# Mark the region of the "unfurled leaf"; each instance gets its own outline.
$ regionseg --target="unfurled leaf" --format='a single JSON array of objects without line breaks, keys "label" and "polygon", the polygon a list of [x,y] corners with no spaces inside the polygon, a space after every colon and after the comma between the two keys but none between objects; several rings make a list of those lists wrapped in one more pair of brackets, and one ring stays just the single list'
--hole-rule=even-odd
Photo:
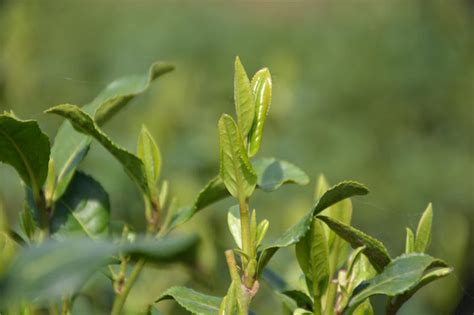
[{"label": "unfurled leaf", "polygon": [[257,179],[256,174],[249,161],[243,142],[242,137],[233,119],[229,115],[223,114],[219,121],[220,149],[220,175],[227,189],[231,195],[237,198],[239,197],[247,197],[251,195],[255,188]]},{"label": "unfurled leaf", "polygon": [[31,120],[20,120],[10,115],[0,115],[0,162],[8,164],[15,168],[24,183],[31,188],[36,199],[38,198],[41,187],[47,178],[50,150],[49,138],[43,133],[36,122]]},{"label": "unfurled leaf", "polygon": [[264,124],[270,107],[272,92],[272,82],[270,72],[267,68],[265,68],[258,71],[254,76],[251,83],[252,90],[255,100],[255,116],[252,128],[249,137],[249,156],[254,156],[259,150],[262,140]]},{"label": "unfurled leaf", "polygon": [[54,213],[51,219],[50,227],[54,237],[61,239],[72,236],[86,236],[93,239],[105,237],[109,234],[110,206],[108,195],[100,184],[91,177],[81,172],[76,172],[66,191],[56,204]]},{"label": "unfurled leaf", "polygon": [[173,299],[182,307],[188,311],[193,314],[206,315],[214,315],[218,314],[222,298],[207,295],[193,290],[188,288],[175,286],[170,288],[163,293],[156,302],[159,302],[164,300]]},{"label": "unfurled leaf", "polygon": [[446,263],[425,254],[404,254],[391,262],[382,272],[371,279],[362,283],[356,288],[345,313],[350,314],[359,304],[372,295],[381,294],[389,296],[394,296],[402,294],[415,287],[421,280],[425,271],[431,268],[438,267],[446,267]]},{"label": "unfurled leaf", "polygon": [[229,230],[231,233],[237,245],[241,250],[242,246],[241,229],[240,212],[239,207],[240,206],[236,205],[230,208],[228,212],[228,216],[227,218]]},{"label": "unfurled leaf", "polygon": [[294,301],[295,301],[296,307],[301,308],[308,310],[312,310],[313,304],[313,303],[310,297],[305,293],[301,291],[297,290],[285,290],[287,291],[282,291],[281,294],[286,296],[290,298]]},{"label": "unfurled leaf", "polygon": [[38,246],[23,248],[3,277],[0,278],[0,306],[11,305],[20,300],[35,300],[35,304],[40,305],[48,304],[52,300],[56,300],[77,291],[92,274],[110,262],[112,257],[121,253],[129,255],[134,259],[146,258],[147,262],[160,263],[167,263],[183,260],[197,243],[197,237],[178,237],[156,240],[139,240],[134,243],[121,245],[104,240],[72,239],[63,242],[49,241]]},{"label": "unfurled leaf", "polygon": [[414,248],[414,252],[422,253],[426,251],[429,245],[431,237],[431,230],[433,214],[432,205],[431,203],[428,205],[419,221],[416,233],[416,236]]},{"label": "unfurled leaf", "polygon": [[322,215],[317,216],[317,218],[325,223],[336,233],[350,244],[354,249],[361,246],[365,246],[363,252],[368,258],[377,271],[380,272],[384,269],[384,267],[390,263],[391,259],[389,254],[382,242],[358,230],[335,219]]},{"label": "unfurled leaf", "polygon": [[158,147],[152,136],[144,125],[142,128],[138,141],[137,155],[142,161],[144,165],[149,188],[152,193],[152,195],[156,195],[156,185],[158,181],[160,175],[161,167],[161,155]]},{"label": "unfurled leaf", "polygon": [[259,188],[265,191],[272,191],[277,189],[282,185],[286,183],[294,183],[300,185],[305,185],[309,182],[309,178],[302,170],[291,163],[273,158],[261,158],[253,161],[252,162],[253,167],[257,175],[257,184]]},{"label": "unfurled leaf", "polygon": [[222,300],[218,315],[228,315],[237,314],[238,312],[238,300],[237,285],[239,285],[234,282],[233,281],[229,287],[227,294]]},{"label": "unfurled leaf", "polygon": [[312,284],[311,292],[312,292],[314,304],[314,310],[316,314],[320,314],[322,310],[321,299],[324,294],[329,282],[330,274],[329,255],[327,239],[324,234],[322,223],[317,220],[312,220],[310,231],[295,246],[298,262],[306,277]]},{"label": "unfurled leaf", "polygon": [[77,106],[68,104],[59,105],[49,109],[45,112],[56,114],[68,119],[76,130],[86,135],[92,136],[120,162],[129,176],[133,179],[145,195],[149,196],[150,193],[144,167],[143,163],[138,157],[122,148],[118,146],[109,139],[105,133],[101,131],[91,117]]},{"label": "unfurled leaf", "polygon": [[[93,117],[95,121],[99,126],[104,124],[121,109],[127,105],[132,99],[147,90],[153,80],[164,74],[173,70],[173,66],[160,62],[156,62],[150,68],[148,72],[141,75],[137,75],[127,76],[114,81],[107,86],[92,102],[82,107],[82,110]],[[87,153],[91,142],[90,137],[76,132],[69,122],[64,122],[59,129],[55,139],[51,154],[57,169],[56,175],[58,176],[56,188],[54,194],[54,199],[57,200],[65,191],[70,180],[71,180],[78,165],[83,159]]]},{"label": "unfurled leaf", "polygon": [[362,184],[352,181],[344,181],[332,187],[324,193],[321,197],[304,217],[284,233],[284,234],[271,244],[262,250],[259,258],[257,271],[259,275],[271,258],[279,248],[286,247],[296,244],[308,231],[314,216],[334,204],[347,198],[358,195],[364,195],[368,193],[368,189]]},{"label": "unfurled leaf", "polygon": [[247,137],[252,127],[255,116],[255,100],[252,91],[249,79],[245,70],[238,56],[235,61],[234,88],[234,99],[236,110],[238,126],[239,126],[242,135],[245,139]]},{"label": "unfurled leaf", "polygon": [[405,253],[410,253],[414,252],[415,240],[413,231],[409,228],[406,228],[406,236],[405,249]]}]

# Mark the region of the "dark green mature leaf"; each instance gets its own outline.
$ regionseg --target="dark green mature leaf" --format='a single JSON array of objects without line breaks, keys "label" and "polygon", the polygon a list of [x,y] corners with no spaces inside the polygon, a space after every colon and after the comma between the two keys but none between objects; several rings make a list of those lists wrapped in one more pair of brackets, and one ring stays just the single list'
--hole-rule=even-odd
[{"label": "dark green mature leaf", "polygon": [[63,238],[71,236],[87,236],[93,239],[105,237],[109,234],[110,208],[110,204],[108,195],[101,185],[91,177],[81,172],[76,172],[68,188],[62,197],[57,201],[55,209],[50,225],[55,238]]},{"label": "dark green mature leaf", "polygon": [[318,200],[310,211],[299,221],[289,229],[279,238],[270,245],[264,248],[261,252],[258,263],[257,274],[260,274],[271,258],[279,248],[286,247],[293,245],[300,241],[302,237],[306,234],[310,227],[313,217],[325,209],[338,202],[347,198],[358,195],[364,195],[368,193],[368,189],[363,185],[354,181],[344,181],[332,187],[324,193],[322,197]]},{"label": "dark green mature leaf", "polygon": [[434,267],[446,267],[446,264],[440,260],[424,254],[405,254],[395,259],[379,274],[373,278],[360,284],[355,290],[346,310],[346,314],[350,314],[359,304],[372,295],[381,294],[389,296],[395,296],[406,292],[416,286],[421,280],[425,271]]},{"label": "dark green mature leaf", "polygon": [[254,156],[259,150],[262,140],[264,124],[270,108],[272,92],[272,82],[270,72],[266,67],[257,72],[252,79],[251,85],[253,94],[255,98],[255,116],[252,128],[249,137],[249,156]]},{"label": "dark green mature leaf", "polygon": [[238,124],[241,134],[246,139],[252,127],[255,116],[255,101],[251,86],[248,77],[239,57],[236,57],[235,62],[234,89],[234,98],[236,110]]},{"label": "dark green mature leaf", "polygon": [[422,216],[419,221],[416,233],[416,237],[414,247],[414,252],[422,253],[426,251],[429,245],[431,237],[431,230],[433,214],[432,205],[433,204],[429,203]]},{"label": "dark green mature leaf", "polygon": [[259,188],[265,191],[273,191],[277,189],[282,185],[286,183],[294,183],[300,185],[306,185],[309,181],[309,177],[302,170],[291,163],[273,158],[259,158],[251,162],[257,175],[257,184]]},{"label": "dark green mature leaf", "polygon": [[255,188],[257,179],[256,174],[249,161],[240,132],[232,117],[225,114],[221,116],[219,123],[220,147],[220,175],[227,189],[231,195],[237,198],[242,197],[247,197],[251,195]]},{"label": "dark green mature leaf", "polygon": [[223,299],[219,297],[210,296],[193,290],[188,288],[184,287],[175,286],[168,289],[158,298],[157,302],[170,299],[174,299],[177,303],[188,311],[194,314],[207,315],[214,315],[218,314],[220,305]]},{"label": "dark green mature leaf", "polygon": [[391,259],[389,254],[382,242],[358,230],[335,219],[322,215],[316,217],[324,222],[336,233],[345,240],[355,249],[361,246],[365,246],[363,252],[369,259],[371,263],[378,272],[380,272],[390,263]]},{"label": "dark green mature leaf", "polygon": [[[105,123],[121,109],[127,105],[132,99],[147,90],[153,80],[164,74],[173,70],[173,66],[161,62],[157,62],[152,65],[147,74],[127,76],[114,81],[107,86],[92,102],[81,109],[90,115],[94,115],[94,119],[99,126]],[[73,128],[69,122],[64,122],[59,129],[55,139],[51,154],[58,170],[57,174],[58,176],[56,188],[54,194],[54,199],[57,200],[65,191],[70,180],[71,180],[78,165],[83,159],[87,153],[91,142],[90,137],[77,133]]]},{"label": "dark green mature leaf", "polygon": [[31,120],[20,120],[10,115],[5,114],[0,116],[0,162],[8,164],[15,168],[18,173],[25,184],[31,187],[35,196],[38,196],[41,187],[45,181],[47,176],[50,151],[50,146],[48,137],[43,133],[36,122]]},{"label": "dark green mature leaf", "polygon": [[49,109],[45,112],[56,114],[68,119],[76,130],[82,133],[93,137],[117,159],[122,165],[129,176],[134,180],[145,195],[149,196],[150,193],[144,167],[143,163],[138,157],[113,143],[107,136],[106,134],[101,131],[97,125],[89,115],[78,107],[74,105],[66,104],[62,104]]},{"label": "dark green mature leaf", "polygon": [[157,195],[156,186],[159,179],[161,168],[161,155],[158,147],[154,139],[145,126],[142,127],[138,141],[137,155],[142,161],[144,165],[149,188],[153,195]]},{"label": "dark green mature leaf", "polygon": [[197,238],[193,236],[154,240],[142,240],[129,244],[121,245],[102,240],[94,241],[87,239],[70,239],[64,242],[50,241],[34,247],[24,248],[17,257],[12,266],[0,280],[0,306],[10,305],[22,299],[33,300],[39,304],[44,303],[49,300],[57,299],[76,292],[89,277],[101,267],[109,263],[112,257],[120,252],[131,255],[135,259],[142,257],[146,258],[148,262],[167,263],[183,259],[197,243]]},{"label": "dark green mature leaf", "polygon": [[290,298],[295,301],[298,308],[301,308],[312,311],[313,307],[313,303],[310,297],[305,293],[301,291],[297,290],[285,290],[287,291],[283,291],[280,293]]}]

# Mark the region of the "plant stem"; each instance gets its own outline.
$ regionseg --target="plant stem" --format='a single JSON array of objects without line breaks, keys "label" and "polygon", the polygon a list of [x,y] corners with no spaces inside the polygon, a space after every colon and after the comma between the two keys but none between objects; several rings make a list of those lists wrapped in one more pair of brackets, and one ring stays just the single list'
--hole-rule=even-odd
[{"label": "plant stem", "polygon": [[111,315],[119,315],[122,310],[124,304],[128,295],[132,288],[145,264],[146,260],[145,258],[141,258],[135,265],[131,273],[129,278],[127,280],[122,292],[119,294],[117,294],[115,299],[111,313]]},{"label": "plant stem", "polygon": [[334,307],[337,291],[337,282],[334,278],[334,280],[330,281],[328,288],[326,301],[324,314],[329,315],[333,315],[334,313]]},{"label": "plant stem", "polygon": [[[251,257],[251,251],[250,228],[250,224],[248,207],[247,202],[244,197],[240,197],[239,200],[240,218],[241,224],[241,228],[242,248],[244,253],[250,257]],[[246,261],[245,257],[242,261]],[[246,264],[244,264],[245,268]]]},{"label": "plant stem", "polygon": [[63,300],[62,309],[62,315],[69,315],[71,314],[70,309],[70,302],[71,302],[69,298],[67,297],[66,296]]}]

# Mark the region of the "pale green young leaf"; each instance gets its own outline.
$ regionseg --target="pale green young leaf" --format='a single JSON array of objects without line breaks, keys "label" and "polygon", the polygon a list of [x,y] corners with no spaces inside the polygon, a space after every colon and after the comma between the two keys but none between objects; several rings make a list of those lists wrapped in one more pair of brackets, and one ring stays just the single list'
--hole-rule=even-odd
[{"label": "pale green young leaf", "polygon": [[394,296],[402,294],[415,287],[421,280],[425,271],[428,269],[436,267],[446,267],[446,263],[425,254],[404,254],[391,262],[382,272],[371,279],[360,284],[355,290],[346,310],[346,314],[350,314],[354,309],[366,299],[372,295],[381,294],[389,296]]},{"label": "pale green young leaf", "polygon": [[238,56],[235,60],[234,87],[234,98],[236,110],[238,125],[241,132],[242,136],[246,139],[252,127],[255,116],[255,100],[252,91],[249,79],[245,70]]},{"label": "pale green young leaf", "polygon": [[316,217],[325,223],[336,233],[350,244],[354,249],[361,246],[365,246],[363,252],[369,259],[372,264],[378,272],[382,271],[386,265],[390,263],[391,259],[389,254],[383,243],[376,239],[342,222],[327,216],[320,215]]},{"label": "pale green young leaf", "polygon": [[282,160],[278,160],[274,158],[260,158],[252,161],[252,165],[257,175],[257,184],[260,189],[267,192],[276,190],[277,189],[284,184],[289,183],[294,183],[300,185],[305,185],[309,183],[309,177],[301,169],[290,163]]},{"label": "pale green young leaf", "polygon": [[261,245],[262,242],[264,237],[266,234],[269,227],[269,221],[265,219],[258,224],[257,228],[256,245],[257,247]]},{"label": "pale green young leaf", "polygon": [[40,129],[36,121],[28,120],[20,120],[10,115],[0,115],[0,162],[8,164],[15,168],[24,183],[32,189],[35,196],[38,197],[41,187],[47,178],[50,150],[49,138]]},{"label": "pale green young leaf", "polygon": [[405,249],[405,253],[410,253],[414,252],[415,240],[414,234],[412,230],[410,228],[406,228],[406,236]]},{"label": "pale green young leaf", "polygon": [[252,90],[255,100],[255,116],[252,128],[249,137],[249,156],[254,156],[258,151],[261,145],[263,133],[264,124],[270,108],[272,92],[272,82],[270,72],[266,67],[257,72],[252,79],[251,84]]},{"label": "pale green young leaf", "polygon": [[149,188],[153,195],[157,194],[156,190],[156,186],[160,176],[161,166],[161,155],[158,147],[155,141],[150,133],[144,125],[143,125],[139,136],[137,150],[137,155],[142,161],[144,165]]},{"label": "pale green young leaf", "polygon": [[356,308],[352,314],[353,315],[374,315],[374,312],[372,306],[369,299],[368,298],[363,302]]},{"label": "pale green young leaf", "polygon": [[91,136],[95,139],[117,159],[122,165],[127,173],[136,183],[145,195],[150,196],[150,192],[143,163],[138,157],[115,144],[108,137],[105,133],[101,131],[97,125],[90,116],[75,105],[63,104],[49,109],[45,112],[56,114],[68,119],[76,130],[86,135]]},{"label": "pale green young leaf", "polygon": [[66,191],[57,202],[53,216],[50,223],[51,232],[56,239],[62,239],[73,236],[85,236],[94,239],[107,237],[109,234],[110,212],[110,204],[108,195],[101,185],[90,176],[78,171],[75,174]]},{"label": "pale green young leaf", "polygon": [[193,314],[206,315],[214,315],[218,314],[222,298],[212,296],[201,293],[185,287],[180,287],[176,286],[168,289],[160,296],[156,302],[171,299],[175,300],[178,304],[189,312]]},{"label": "pale green young leaf", "polygon": [[[127,105],[130,101],[147,90],[152,82],[160,76],[173,70],[173,66],[160,62],[156,62],[149,68],[148,72],[140,75],[133,75],[124,77],[116,80],[111,83],[90,103],[81,108],[83,111],[92,116],[99,126],[104,124],[121,109]],[[91,138],[85,135],[76,132],[69,122],[65,121],[59,129],[54,141],[51,154],[52,158],[55,162],[57,170],[57,183],[53,198],[57,200],[64,192],[76,169],[87,153],[91,142]]]},{"label": "pale green young leaf", "polygon": [[240,131],[232,118],[229,115],[223,114],[219,121],[220,149],[220,175],[227,189],[231,195],[237,198],[242,197],[246,198],[251,195],[255,188],[257,179],[256,174],[250,163],[245,149]]},{"label": "pale green young leaf", "polygon": [[230,208],[228,212],[228,216],[227,218],[229,230],[235,241],[237,245],[241,250],[242,246],[241,229],[240,212],[239,207],[240,206],[236,205]]},{"label": "pale green young leaf", "polygon": [[313,285],[312,292],[313,293],[314,309],[315,313],[317,314],[322,312],[322,307],[321,300],[327,288],[330,277],[329,252],[328,245],[321,222],[313,219],[311,226],[310,233],[306,234],[311,236],[310,256],[311,274],[310,278]]},{"label": "pale green young leaf", "polygon": [[433,204],[429,203],[419,221],[416,233],[416,236],[414,248],[414,252],[422,253],[426,251],[429,245],[431,238],[431,230],[433,215],[432,205]]}]

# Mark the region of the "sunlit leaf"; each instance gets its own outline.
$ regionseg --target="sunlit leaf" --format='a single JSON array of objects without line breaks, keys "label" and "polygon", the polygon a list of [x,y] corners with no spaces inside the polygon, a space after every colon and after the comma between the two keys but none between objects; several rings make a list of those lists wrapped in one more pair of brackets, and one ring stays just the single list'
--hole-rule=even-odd
[{"label": "sunlit leaf", "polygon": [[220,175],[227,189],[231,195],[237,198],[240,196],[247,197],[251,195],[255,188],[257,179],[256,174],[249,161],[243,142],[242,137],[237,126],[232,118],[228,115],[225,114],[221,116],[219,123],[220,147]]},{"label": "sunlit leaf", "polygon": [[428,205],[419,221],[416,233],[416,236],[414,248],[414,252],[422,253],[426,251],[429,245],[431,237],[431,230],[433,214],[432,205],[431,203]]},{"label": "sunlit leaf", "polygon": [[[116,80],[111,83],[90,103],[81,108],[83,111],[94,117],[95,122],[100,126],[104,124],[121,109],[127,105],[130,101],[147,90],[153,80],[164,74],[173,70],[173,66],[160,62],[155,62],[146,73],[139,75],[131,75]],[[69,122],[64,122],[59,129],[53,144],[51,155],[57,167],[57,183],[53,198],[57,200],[65,191],[69,182],[72,178],[77,167],[86,155],[88,151],[91,141],[90,137],[76,132]]]},{"label": "sunlit leaf", "polygon": [[56,114],[68,119],[76,130],[86,135],[92,136],[120,162],[129,176],[133,179],[145,195],[149,196],[150,193],[144,167],[143,163],[138,157],[115,144],[108,137],[105,133],[101,131],[97,125],[90,116],[75,105],[63,104],[49,109],[45,112]]},{"label": "sunlit leaf", "polygon": [[160,296],[156,302],[159,302],[164,300],[173,299],[182,307],[188,311],[193,314],[206,315],[214,315],[218,314],[222,298],[207,295],[193,290],[188,288],[175,286],[168,289]]},{"label": "sunlit leaf", "polygon": [[251,84],[252,90],[255,100],[255,116],[252,128],[249,137],[249,156],[254,156],[259,150],[262,140],[264,124],[270,108],[272,92],[272,82],[270,72],[266,67],[257,72],[252,79]]},{"label": "sunlit leaf", "polygon": [[144,165],[149,188],[152,193],[152,195],[156,195],[156,185],[160,176],[161,166],[161,154],[157,145],[155,141],[150,133],[145,126],[142,126],[138,141],[137,155],[142,161]]},{"label": "sunlit leaf", "polygon": [[234,87],[234,98],[237,116],[237,121],[242,135],[245,139],[250,132],[255,116],[255,103],[249,79],[239,57],[236,57],[235,62]]}]

